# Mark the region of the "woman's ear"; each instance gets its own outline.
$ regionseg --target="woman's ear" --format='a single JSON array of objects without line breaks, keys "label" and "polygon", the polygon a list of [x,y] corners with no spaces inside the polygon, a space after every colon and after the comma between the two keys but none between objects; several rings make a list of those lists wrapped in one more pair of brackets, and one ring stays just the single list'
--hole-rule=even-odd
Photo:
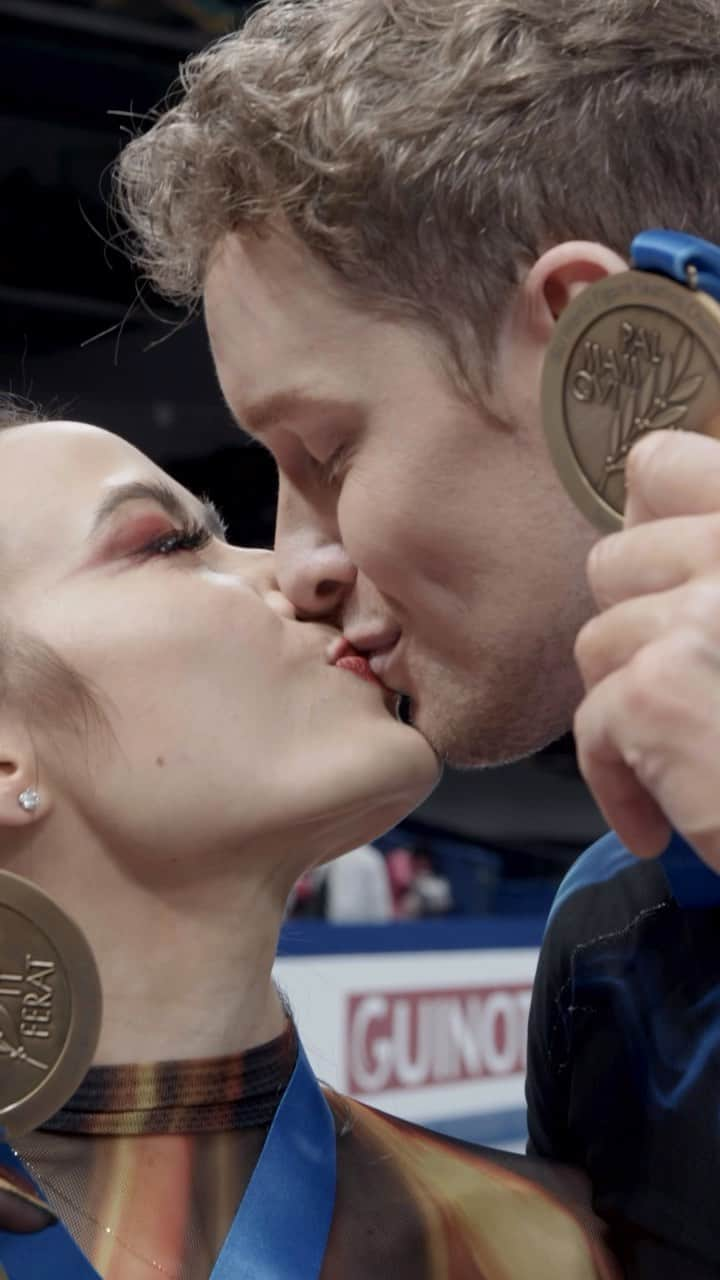
[{"label": "woman's ear", "polygon": [[549,341],[556,321],[570,302],[585,288],[601,279],[628,269],[629,263],[613,250],[599,243],[578,241],[570,241],[551,247],[537,260],[520,286],[521,311],[534,333],[535,340]]},{"label": "woman's ear", "polygon": [[37,758],[32,740],[26,728],[12,718],[2,716],[0,720],[0,828],[28,826],[47,812],[48,797],[43,795],[37,783]]}]

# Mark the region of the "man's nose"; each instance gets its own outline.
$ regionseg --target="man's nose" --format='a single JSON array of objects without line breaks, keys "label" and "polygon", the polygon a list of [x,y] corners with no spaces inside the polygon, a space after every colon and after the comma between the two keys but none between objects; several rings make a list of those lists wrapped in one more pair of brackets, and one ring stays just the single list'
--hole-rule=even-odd
[{"label": "man's nose", "polygon": [[296,608],[300,616],[306,618],[330,617],[338,612],[345,596],[355,583],[357,571],[334,530],[325,530],[321,522],[314,523],[309,520],[298,521],[290,518],[280,510],[276,527],[275,568],[280,589]]},{"label": "man's nose", "polygon": [[337,542],[318,542],[313,537],[299,536],[279,539],[276,544],[276,567],[280,589],[295,607],[300,615],[306,618],[330,616],[338,611],[345,595],[355,581],[356,571],[341,544]]}]

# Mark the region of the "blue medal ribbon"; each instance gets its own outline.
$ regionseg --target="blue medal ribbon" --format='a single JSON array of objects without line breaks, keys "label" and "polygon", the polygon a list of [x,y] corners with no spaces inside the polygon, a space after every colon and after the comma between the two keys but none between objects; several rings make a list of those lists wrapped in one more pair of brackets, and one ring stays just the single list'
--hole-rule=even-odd
[{"label": "blue medal ribbon", "polygon": [[720,302],[720,246],[708,241],[684,233],[660,229],[651,229],[638,234],[631,243],[631,255],[632,265],[635,269],[652,272],[668,277],[687,287],[707,293]]},{"label": "blue medal ribbon", "polygon": [[[333,1116],[300,1043],[296,1065],[266,1138],[263,1148],[209,1280],[319,1280],[334,1210],[336,1175],[336,1136]],[[25,1235],[0,1231],[0,1268],[4,1268],[9,1280],[99,1280],[98,1275],[61,1222],[40,1232]],[[0,1144],[0,1161],[28,1176],[28,1172],[7,1144]]]}]

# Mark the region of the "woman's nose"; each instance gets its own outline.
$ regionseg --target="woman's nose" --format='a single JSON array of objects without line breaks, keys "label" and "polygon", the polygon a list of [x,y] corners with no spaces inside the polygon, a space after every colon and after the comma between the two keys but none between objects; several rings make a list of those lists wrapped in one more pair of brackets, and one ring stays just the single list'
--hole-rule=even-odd
[{"label": "woman's nose", "polygon": [[277,578],[274,551],[255,550],[244,553],[249,557],[248,576],[253,587],[269,608],[281,616],[292,619],[296,618],[297,612],[293,604],[281,590]]},{"label": "woman's nose", "polygon": [[297,618],[297,611],[292,603],[282,592],[278,587],[267,592],[264,598],[267,605],[280,616],[294,620]]}]

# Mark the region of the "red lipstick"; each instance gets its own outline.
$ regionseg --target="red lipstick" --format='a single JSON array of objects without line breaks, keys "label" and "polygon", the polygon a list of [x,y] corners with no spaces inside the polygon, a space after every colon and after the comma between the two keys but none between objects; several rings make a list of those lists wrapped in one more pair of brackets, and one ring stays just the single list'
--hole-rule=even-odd
[{"label": "red lipstick", "polygon": [[384,688],[383,682],[372,670],[367,659],[353,648],[348,641],[343,639],[338,650],[338,655],[331,665],[351,672],[360,678]]},{"label": "red lipstick", "polygon": [[335,666],[350,671],[365,680],[378,686],[383,687],[382,682],[375,674],[372,670],[366,658],[358,654],[348,654],[335,663]]}]

